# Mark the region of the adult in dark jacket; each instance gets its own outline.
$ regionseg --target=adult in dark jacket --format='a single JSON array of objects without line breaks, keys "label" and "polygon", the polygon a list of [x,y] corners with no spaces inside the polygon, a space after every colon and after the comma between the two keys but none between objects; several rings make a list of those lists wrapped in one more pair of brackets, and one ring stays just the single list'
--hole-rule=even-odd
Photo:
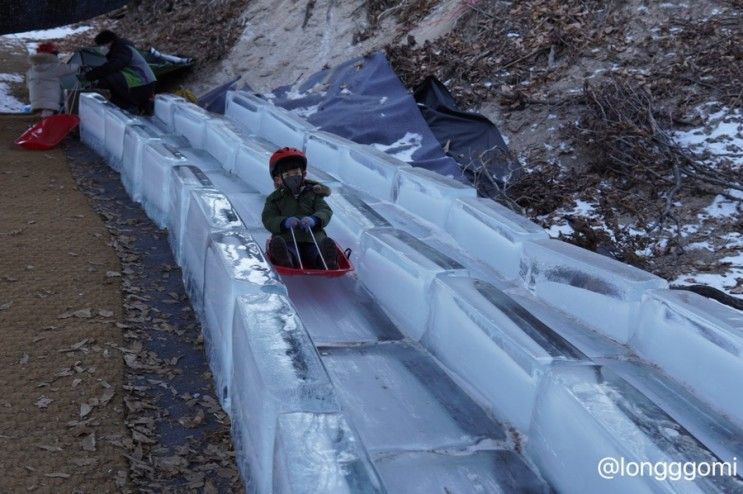
[{"label": "adult in dark jacket", "polygon": [[104,64],[93,68],[85,74],[85,78],[90,81],[98,81],[98,87],[110,90],[111,94],[111,102],[124,109],[137,113],[151,114],[153,109],[156,78],[153,72],[145,60],[129,41],[121,38],[110,30],[103,30],[95,37],[94,42],[105,55],[107,60]]},{"label": "adult in dark jacket", "polygon": [[[293,148],[281,148],[272,155],[269,162],[270,173],[277,189],[267,197],[262,214],[263,224],[273,235],[269,245],[269,253],[277,264],[290,267],[300,267],[300,257],[303,266],[318,269],[324,269],[320,253],[329,269],[337,269],[337,261],[335,243],[324,231],[332,216],[332,211],[324,199],[330,194],[330,189],[325,185],[306,179],[307,159],[301,151]],[[320,249],[318,253],[315,241]]]}]

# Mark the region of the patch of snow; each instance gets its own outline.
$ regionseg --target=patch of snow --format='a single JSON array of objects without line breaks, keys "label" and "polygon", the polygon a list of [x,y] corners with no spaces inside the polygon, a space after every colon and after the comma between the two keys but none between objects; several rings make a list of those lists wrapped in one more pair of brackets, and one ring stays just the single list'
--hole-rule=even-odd
[{"label": "patch of snow", "polygon": [[422,135],[415,133],[407,132],[404,136],[391,144],[387,145],[377,143],[371,144],[376,148],[401,160],[409,163],[414,161],[413,154],[422,147]]},{"label": "patch of snow", "polygon": [[21,112],[26,108],[26,104],[16,99],[16,98],[9,94],[9,89],[6,84],[0,83],[0,112],[7,113],[16,113]]},{"label": "patch of snow", "polygon": [[24,77],[22,75],[13,73],[0,73],[0,82],[20,83],[24,81]]},{"label": "patch of snow", "polygon": [[291,101],[292,100],[302,99],[302,98],[306,97],[306,93],[299,92],[297,88],[293,86],[287,91],[286,95],[287,99]]},{"label": "patch of snow", "polygon": [[388,101],[388,97],[386,95],[379,100],[379,104],[382,105],[386,103]]},{"label": "patch of snow", "polygon": [[20,33],[7,34],[0,37],[1,38],[13,38],[24,41],[28,53],[34,53],[41,41],[50,40],[56,40],[63,39],[69,36],[85,32],[93,28],[89,26],[72,27],[68,25],[55,28],[44,30],[29,31]]},{"label": "patch of snow", "polygon": [[700,225],[696,224],[686,224],[688,225],[683,225],[681,228],[681,232],[680,232],[682,237],[687,237],[694,234],[698,232],[700,228]]},{"label": "patch of snow", "polygon": [[699,242],[695,242],[687,245],[686,248],[689,250],[708,250],[706,251],[714,252],[714,248],[706,241],[703,241]]},{"label": "patch of snow", "polygon": [[715,218],[729,218],[738,215],[739,204],[735,201],[732,201],[721,195],[717,195],[710,206],[704,209],[703,212],[698,215],[699,218],[704,218],[708,217]]},{"label": "patch of snow", "polygon": [[312,115],[316,113],[319,109],[319,104],[304,108],[296,108],[291,111],[302,118],[307,118]]},{"label": "patch of snow", "polygon": [[37,41],[44,40],[49,40],[62,39],[72,35],[82,33],[93,28],[90,26],[81,26],[74,28],[68,25],[50,29],[44,30],[29,31],[25,32],[9,34],[4,36],[13,36],[20,39]]},{"label": "patch of snow", "polygon": [[589,217],[594,215],[595,205],[582,200],[578,199],[575,206],[573,210],[573,214]]},{"label": "patch of snow", "polygon": [[0,112],[13,113],[23,112],[27,104],[18,100],[12,95],[10,93],[10,87],[8,82],[23,82],[23,77],[16,74],[0,74]]},{"label": "patch of snow", "polygon": [[346,88],[343,88],[340,92],[340,94],[345,95],[350,95],[352,94],[351,91]]},{"label": "patch of snow", "polygon": [[723,248],[732,248],[743,247],[743,234],[736,232],[726,234],[721,237],[722,240],[726,241],[725,245],[723,245]]},{"label": "patch of snow", "polygon": [[[705,117],[704,126],[685,131],[672,132],[672,136],[679,145],[695,152],[707,152],[714,156],[724,155],[731,153],[740,153],[732,163],[743,167],[743,111],[736,109],[732,110],[724,108]],[[711,102],[697,109],[698,114],[702,114],[705,106],[711,106]]]},{"label": "patch of snow", "polygon": [[545,229],[545,230],[551,238],[558,238],[561,234],[566,236],[574,233],[574,229],[566,223],[564,224],[560,224],[552,225],[549,229]]}]

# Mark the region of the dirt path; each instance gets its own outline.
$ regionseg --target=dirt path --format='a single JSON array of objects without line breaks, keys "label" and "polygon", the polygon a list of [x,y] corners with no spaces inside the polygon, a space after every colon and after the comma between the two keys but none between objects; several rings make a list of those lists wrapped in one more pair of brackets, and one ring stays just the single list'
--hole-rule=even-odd
[{"label": "dirt path", "polygon": [[[79,141],[69,140],[51,152],[31,152],[18,149],[12,142],[38,117],[0,115],[0,338],[0,488],[0,492],[243,492],[232,449],[229,420],[216,401],[198,324],[184,291],[179,272],[170,254],[167,238],[127,196],[117,175]],[[0,39],[0,74],[23,74],[26,70],[25,46],[17,42]]]},{"label": "dirt path", "polygon": [[123,365],[121,353],[114,348],[122,345],[121,330],[117,326],[122,310],[118,259],[107,243],[109,237],[100,219],[92,212],[84,195],[77,190],[62,151],[28,152],[14,147],[13,140],[33,121],[29,118],[0,117],[0,333],[3,343],[0,347],[0,463],[0,493],[33,490],[63,492],[112,492],[117,490],[116,482],[126,482],[127,463],[118,447],[125,435],[122,395]]},{"label": "dirt path", "polygon": [[[91,211],[87,198],[77,189],[63,151],[27,152],[12,143],[36,118],[0,115],[0,339],[0,473],[0,492],[115,492],[127,482],[127,463],[120,448],[126,434],[122,396],[123,364],[121,353],[122,331],[118,326],[122,310],[119,261],[109,243],[109,236],[100,218]],[[22,75],[27,70],[24,44],[5,40],[0,47],[0,73]]]}]

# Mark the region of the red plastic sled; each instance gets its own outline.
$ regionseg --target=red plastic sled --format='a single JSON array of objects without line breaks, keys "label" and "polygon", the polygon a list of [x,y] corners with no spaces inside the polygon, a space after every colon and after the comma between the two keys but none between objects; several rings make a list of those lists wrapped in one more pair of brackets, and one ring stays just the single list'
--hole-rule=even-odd
[{"label": "red plastic sled", "polygon": [[23,133],[15,142],[17,144],[26,149],[33,150],[47,150],[55,147],[67,136],[70,131],[77,127],[80,121],[79,117],[75,115],[60,114],[46,117]]},{"label": "red plastic sled", "polygon": [[350,253],[350,249],[345,252],[336,244],[336,253],[338,264],[338,268],[333,270],[317,269],[311,268],[300,269],[277,265],[269,252],[268,246],[271,239],[266,241],[266,257],[280,275],[293,276],[301,275],[304,276],[311,276],[328,277],[332,278],[342,276],[354,270],[349,258]]}]

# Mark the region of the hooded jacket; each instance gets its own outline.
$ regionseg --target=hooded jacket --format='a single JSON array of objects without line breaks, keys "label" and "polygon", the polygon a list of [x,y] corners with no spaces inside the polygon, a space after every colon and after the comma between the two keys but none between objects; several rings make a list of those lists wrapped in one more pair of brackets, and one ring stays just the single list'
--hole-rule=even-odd
[{"label": "hooded jacket", "polygon": [[[282,229],[281,224],[287,217],[294,216],[300,218],[307,216],[315,216],[319,221],[313,229],[314,238],[319,242],[327,236],[324,231],[332,216],[332,211],[324,199],[332,193],[327,186],[310,180],[305,180],[299,194],[296,198],[286,187],[281,186],[267,197],[262,215],[264,227],[274,235],[282,236],[288,243],[293,242],[291,232]],[[312,238],[309,233],[301,229],[296,229],[295,233],[297,242],[312,242]]]},{"label": "hooded jacket", "polygon": [[90,81],[101,79],[113,73],[120,72],[124,77],[129,88],[137,87],[152,83],[156,81],[156,77],[144,58],[128,40],[117,37],[112,43],[110,50],[106,55],[107,61],[103,64],[94,68],[85,74],[85,78]]},{"label": "hooded jacket", "polygon": [[37,53],[29,57],[30,68],[27,73],[26,79],[32,110],[45,109],[60,111],[62,99],[61,78],[66,75],[75,74],[79,69],[79,65],[62,63],[53,53]]}]

